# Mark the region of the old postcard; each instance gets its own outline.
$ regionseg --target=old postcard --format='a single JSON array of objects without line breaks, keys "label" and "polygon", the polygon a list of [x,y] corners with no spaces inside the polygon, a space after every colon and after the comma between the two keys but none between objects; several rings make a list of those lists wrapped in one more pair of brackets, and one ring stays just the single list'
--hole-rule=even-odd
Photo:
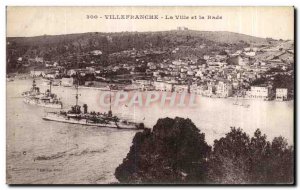
[{"label": "old postcard", "polygon": [[295,184],[294,173],[294,63],[294,7],[18,7],[8,6],[6,14],[7,23],[6,50],[6,106],[6,179],[8,184],[203,184]]}]

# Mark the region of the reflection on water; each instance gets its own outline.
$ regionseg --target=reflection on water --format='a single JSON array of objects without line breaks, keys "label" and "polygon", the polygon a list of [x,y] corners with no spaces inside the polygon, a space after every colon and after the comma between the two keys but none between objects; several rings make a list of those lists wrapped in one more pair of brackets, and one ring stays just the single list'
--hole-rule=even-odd
[{"label": "reflection on water", "polygon": [[[45,111],[50,109],[23,104],[20,94],[24,91],[29,89],[32,81],[28,80],[18,80],[7,83],[7,183],[107,183],[116,182],[113,172],[129,151],[132,139],[136,132],[104,128],[91,127],[46,121],[41,119]],[[250,135],[258,128],[267,134],[269,141],[276,136],[282,135],[288,139],[290,145],[293,141],[293,102],[271,102],[243,100],[246,104],[251,104],[249,108],[233,105],[234,99],[216,99],[197,97],[198,106],[194,108],[161,107],[160,105],[152,105],[151,109],[146,107],[113,107],[113,113],[125,118],[145,123],[146,127],[152,127],[156,122],[158,118],[178,116],[191,119],[201,131],[206,134],[206,141],[212,145],[214,140],[223,136],[230,130],[230,126],[240,127]],[[107,108],[99,107],[98,98],[101,91],[89,89],[80,89],[79,104],[88,103],[89,110],[102,111],[107,111]],[[67,108],[75,103],[75,89],[55,86],[53,90],[62,100]],[[41,91],[45,90],[47,86],[40,85]]]}]

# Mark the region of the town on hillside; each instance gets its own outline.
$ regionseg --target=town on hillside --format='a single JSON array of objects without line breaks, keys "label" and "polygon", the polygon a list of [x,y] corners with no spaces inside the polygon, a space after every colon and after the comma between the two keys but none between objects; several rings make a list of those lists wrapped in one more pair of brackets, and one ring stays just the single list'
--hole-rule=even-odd
[{"label": "town on hillside", "polygon": [[[241,41],[237,43],[213,43],[209,41],[198,41],[194,43],[194,36],[184,34],[189,29],[180,27],[175,32],[183,35],[182,42],[178,42],[171,45],[160,45],[148,43],[144,46],[132,47],[135,43],[124,50],[111,52],[106,49],[96,49],[97,45],[91,45],[83,51],[74,51],[67,46],[60,51],[64,52],[52,56],[48,53],[38,54],[36,49],[20,50],[16,41],[7,39],[7,59],[8,69],[8,81],[13,79],[16,73],[28,73],[32,77],[42,77],[47,84],[51,80],[53,85],[59,85],[69,87],[78,83],[81,87],[105,89],[150,91],[162,91],[194,93],[203,96],[215,98],[226,98],[230,97],[266,100],[273,100],[284,101],[293,99],[294,89],[294,42],[290,40],[282,40],[266,39],[260,43],[248,43]],[[114,37],[107,35],[104,39],[109,43],[116,43]],[[164,36],[159,39],[163,40]]]}]

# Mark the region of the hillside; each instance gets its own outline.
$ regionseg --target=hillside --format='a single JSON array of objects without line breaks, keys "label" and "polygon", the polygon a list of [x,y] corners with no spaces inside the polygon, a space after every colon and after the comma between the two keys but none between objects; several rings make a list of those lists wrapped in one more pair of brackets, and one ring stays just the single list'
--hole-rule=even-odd
[{"label": "hillside", "polygon": [[[234,51],[242,48],[247,47],[251,44],[262,44],[267,42],[266,39],[236,33],[228,32],[193,31],[191,30],[183,31],[171,30],[173,31],[151,32],[131,32],[109,33],[101,33],[95,32],[91,33],[73,34],[49,36],[49,35],[30,37],[7,37],[7,58],[8,72],[13,72],[17,71],[19,67],[17,61],[20,56],[27,59],[32,58],[41,57],[45,60],[50,61],[56,61],[64,62],[65,58],[70,57],[76,57],[94,50],[100,50],[103,54],[100,61],[104,64],[111,64],[107,57],[113,53],[134,49],[139,50],[152,50],[165,52],[165,58],[171,58],[176,59],[186,57],[195,57],[199,58],[208,53],[217,53],[225,50]],[[181,49],[175,53],[170,54],[175,48]],[[77,58],[68,61],[75,63]],[[124,61],[124,57],[120,59]]]},{"label": "hillside", "polygon": [[171,43],[171,42],[175,43],[185,38],[191,38],[190,41],[211,41],[217,43],[238,43],[242,41],[246,43],[265,43],[266,39],[251,36],[237,33],[222,31],[192,31],[194,30],[181,31],[171,30],[173,31],[153,32],[131,32],[109,33],[100,33],[96,32],[92,33],[72,34],[62,35],[48,35],[32,37],[8,37],[7,40],[8,42],[15,43],[20,46],[34,46],[53,45],[57,45],[63,43],[72,43],[76,46],[76,42],[83,46],[88,45],[92,45],[92,41],[94,46],[100,46],[106,44],[125,41],[129,43],[138,45],[139,42],[151,42],[159,46],[158,40],[163,40],[163,41]]}]

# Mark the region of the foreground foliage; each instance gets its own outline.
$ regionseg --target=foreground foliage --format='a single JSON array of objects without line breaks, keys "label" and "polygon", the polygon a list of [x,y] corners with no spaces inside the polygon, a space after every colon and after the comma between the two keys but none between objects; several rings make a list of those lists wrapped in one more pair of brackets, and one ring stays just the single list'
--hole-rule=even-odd
[{"label": "foreground foliage", "polygon": [[164,119],[159,119],[152,131],[148,129],[142,132],[137,133],[133,140],[133,143],[127,156],[116,170],[115,174],[117,179],[122,183],[215,183],[220,184],[283,183],[294,183],[294,152],[293,148],[288,146],[286,139],[279,137],[274,138],[272,142],[266,141],[266,135],[263,135],[258,128],[251,138],[239,128],[232,127],[230,132],[220,139],[215,141],[212,149],[205,141],[205,135],[194,125],[190,119],[176,118],[174,119],[166,118]]}]

